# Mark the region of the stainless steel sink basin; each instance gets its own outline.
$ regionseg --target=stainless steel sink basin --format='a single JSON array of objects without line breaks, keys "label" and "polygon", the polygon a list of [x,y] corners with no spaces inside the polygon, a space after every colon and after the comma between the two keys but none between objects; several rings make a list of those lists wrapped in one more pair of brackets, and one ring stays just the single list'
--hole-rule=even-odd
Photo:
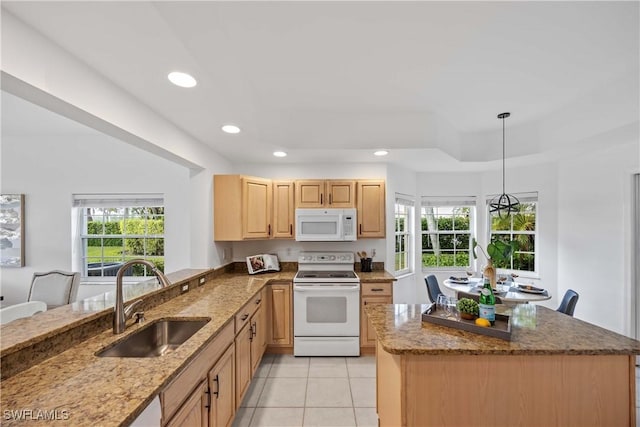
[{"label": "stainless steel sink basin", "polygon": [[105,348],[95,354],[99,357],[158,357],[177,348],[206,324],[210,319],[197,318],[199,319],[166,319],[155,321],[146,326],[113,345]]}]

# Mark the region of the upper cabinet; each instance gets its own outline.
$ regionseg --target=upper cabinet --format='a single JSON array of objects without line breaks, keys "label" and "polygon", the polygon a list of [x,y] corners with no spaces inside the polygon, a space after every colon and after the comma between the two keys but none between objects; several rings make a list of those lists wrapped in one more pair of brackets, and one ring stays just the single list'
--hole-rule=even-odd
[{"label": "upper cabinet", "polygon": [[267,239],[271,236],[272,228],[272,180],[238,175],[214,175],[214,240],[223,241],[235,241],[247,239]]},{"label": "upper cabinet", "polygon": [[381,180],[365,180],[357,182],[357,204],[358,238],[385,238],[385,182]]},{"label": "upper cabinet", "polygon": [[273,230],[272,237],[277,238],[292,239],[295,235],[295,216],[294,193],[294,181],[273,181],[272,185],[273,191]]},{"label": "upper cabinet", "polygon": [[296,191],[295,204],[295,208],[351,208],[356,207],[356,180],[295,180]]}]

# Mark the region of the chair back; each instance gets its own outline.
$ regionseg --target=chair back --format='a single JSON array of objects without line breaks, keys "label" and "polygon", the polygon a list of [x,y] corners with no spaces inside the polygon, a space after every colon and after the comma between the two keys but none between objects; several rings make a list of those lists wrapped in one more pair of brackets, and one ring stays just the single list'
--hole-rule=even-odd
[{"label": "chair back", "polygon": [[579,294],[573,290],[568,289],[565,293],[560,305],[556,311],[563,313],[570,316],[573,316],[574,312],[579,296]]},{"label": "chair back", "polygon": [[28,301],[44,301],[49,309],[75,302],[77,296],[80,279],[80,273],[76,272],[67,272],[58,270],[54,270],[49,272],[35,273],[33,275]]},{"label": "chair back", "polygon": [[428,296],[431,302],[435,303],[438,295],[443,293],[440,288],[437,279],[435,275],[429,275],[425,277]]},{"label": "chair back", "polygon": [[37,313],[46,311],[47,307],[46,303],[41,301],[31,301],[13,305],[0,309],[0,324],[5,324],[17,319],[29,317]]}]

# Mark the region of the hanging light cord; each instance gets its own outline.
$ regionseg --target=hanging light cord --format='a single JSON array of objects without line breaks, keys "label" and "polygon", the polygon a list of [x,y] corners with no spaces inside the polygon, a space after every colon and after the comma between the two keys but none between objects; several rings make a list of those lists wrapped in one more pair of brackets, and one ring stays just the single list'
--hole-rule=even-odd
[{"label": "hanging light cord", "polygon": [[506,194],[505,187],[505,158],[506,154],[505,145],[505,115],[503,115],[502,118],[503,131],[502,152],[502,178],[503,190],[502,194]]}]

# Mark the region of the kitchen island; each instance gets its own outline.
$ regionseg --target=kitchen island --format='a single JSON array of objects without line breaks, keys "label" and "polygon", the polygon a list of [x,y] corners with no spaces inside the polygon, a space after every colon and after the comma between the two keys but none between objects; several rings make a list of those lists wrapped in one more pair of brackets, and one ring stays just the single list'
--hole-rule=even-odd
[{"label": "kitchen island", "polygon": [[366,312],[377,335],[377,410],[381,426],[635,426],[635,355],[640,353],[640,342],[540,306],[526,307],[528,314],[516,316],[510,341],[425,322],[421,316],[428,306],[398,304],[368,306]]}]

